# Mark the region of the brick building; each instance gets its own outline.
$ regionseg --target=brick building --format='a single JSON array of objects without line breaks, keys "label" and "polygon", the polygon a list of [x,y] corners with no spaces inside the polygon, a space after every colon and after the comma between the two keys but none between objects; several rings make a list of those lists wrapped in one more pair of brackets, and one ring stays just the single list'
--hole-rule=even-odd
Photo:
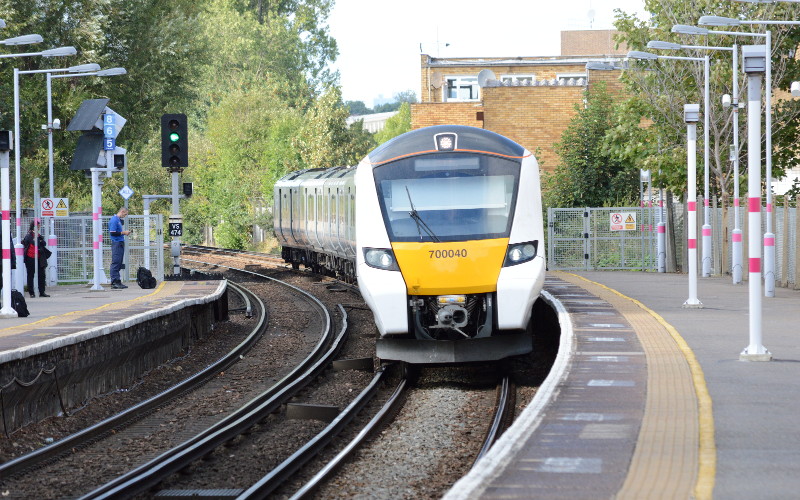
[{"label": "brick building", "polygon": [[563,132],[576,112],[575,105],[582,102],[584,89],[596,82],[605,80],[610,91],[623,91],[619,78],[619,71],[587,71],[586,64],[591,61],[617,61],[627,53],[627,47],[615,47],[612,30],[562,31],[561,40],[561,55],[553,57],[475,58],[434,58],[425,54],[421,54],[421,102],[411,106],[412,128],[443,124],[468,125],[488,129],[509,137],[536,153],[543,170],[552,170],[559,160],[552,145],[560,139]]}]

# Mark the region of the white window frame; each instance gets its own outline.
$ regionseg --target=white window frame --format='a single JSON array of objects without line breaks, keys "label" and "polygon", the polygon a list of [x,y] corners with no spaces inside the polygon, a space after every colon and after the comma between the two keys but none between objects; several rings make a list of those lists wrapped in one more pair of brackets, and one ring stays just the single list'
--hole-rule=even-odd
[{"label": "white window frame", "polygon": [[566,81],[570,79],[587,79],[587,73],[563,73],[561,74],[557,74],[555,78],[559,81],[563,81],[562,80]]},{"label": "white window frame", "polygon": [[516,82],[521,82],[527,80],[531,82],[535,81],[535,74],[505,74],[500,76],[500,81],[505,84],[506,82],[510,82],[512,84]]},{"label": "white window frame", "polygon": [[[478,84],[477,76],[463,75],[453,75],[444,77],[443,93],[442,94],[443,102],[475,102],[480,101],[480,88]],[[470,98],[466,98],[458,97],[459,92],[457,90],[457,96],[455,97],[449,97],[450,88],[454,88],[450,84],[451,81],[457,82],[456,83],[455,87],[460,90],[470,87],[470,93],[476,97]]]}]

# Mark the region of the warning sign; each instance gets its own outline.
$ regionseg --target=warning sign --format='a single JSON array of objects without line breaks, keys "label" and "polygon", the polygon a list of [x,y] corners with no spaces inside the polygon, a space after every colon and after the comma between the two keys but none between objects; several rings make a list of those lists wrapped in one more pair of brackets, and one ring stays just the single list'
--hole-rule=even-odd
[{"label": "warning sign", "polygon": [[636,212],[623,212],[621,213],[610,213],[610,231],[629,231],[636,230]]},{"label": "warning sign", "polygon": [[41,198],[41,217],[69,217],[69,202],[68,198]]}]

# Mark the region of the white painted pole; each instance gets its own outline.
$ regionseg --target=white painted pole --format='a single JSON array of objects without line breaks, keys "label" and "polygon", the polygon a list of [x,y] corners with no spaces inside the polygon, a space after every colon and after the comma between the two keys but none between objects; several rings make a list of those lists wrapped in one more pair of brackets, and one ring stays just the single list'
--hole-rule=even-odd
[{"label": "white painted pole", "polygon": [[704,202],[704,223],[702,227],[702,277],[709,277],[711,273],[712,253],[712,245],[709,204],[709,178],[710,156],[710,81],[710,70],[709,55],[703,57],[704,67]]},{"label": "white painted pole", "polygon": [[2,233],[2,269],[3,273],[2,280],[2,308],[0,308],[0,318],[14,318],[18,317],[17,313],[11,306],[11,249],[9,245],[9,236],[11,231],[10,218],[10,179],[9,170],[10,151],[0,151],[0,211],[2,214],[2,219],[0,222],[0,230]]},{"label": "white painted pole", "polygon": [[734,168],[734,229],[732,233],[732,278],[733,284],[741,284],[743,277],[743,252],[742,231],[740,227],[740,187],[739,172],[740,168],[739,159],[739,97],[738,74],[738,44],[733,44],[733,94],[732,98],[733,116],[733,150],[731,154]]},{"label": "white painted pole", "polygon": [[15,216],[16,233],[15,246],[15,256],[17,264],[17,271],[15,275],[16,289],[20,291],[24,290],[23,273],[24,266],[23,255],[23,249],[21,231],[22,216],[20,194],[20,139],[19,82],[19,70],[15,67],[14,72],[14,138],[15,160],[16,207]]},{"label": "white painted pole", "polygon": [[[46,76],[47,104],[47,122],[48,144],[48,162],[49,184],[49,197],[54,200],[54,157],[53,134],[52,101],[52,92],[51,87],[52,75],[48,72]],[[48,260],[47,277],[47,284],[51,286],[57,285],[58,279],[57,271],[58,265],[57,237],[55,233],[55,217],[49,217],[47,227],[49,231],[47,239],[47,244],[48,248],[51,252],[51,256]]]},{"label": "white painted pole", "polygon": [[772,92],[771,63],[771,31],[766,29],[766,74],[765,107],[766,149],[765,153],[766,159],[765,179],[766,193],[766,231],[763,238],[764,246],[764,291],[765,297],[775,297],[775,236],[772,226],[773,207],[772,194],[772,116],[771,98]]},{"label": "white painted pole", "polygon": [[146,195],[143,199],[144,209],[143,207],[144,223],[144,266],[146,269],[150,269],[150,253],[151,249],[150,230],[150,204],[151,200]]},{"label": "white painted pole", "polygon": [[[689,298],[683,303],[683,308],[702,308],[703,306],[697,295],[697,241],[696,202],[697,197],[696,190],[697,176],[696,172],[697,136],[696,131],[697,125],[696,116],[690,117],[686,116],[687,128],[687,162],[688,166],[687,187],[688,231],[687,245],[688,257]],[[692,112],[696,113],[699,109],[699,105],[684,105],[685,115]]]},{"label": "white painted pole", "polygon": [[104,273],[102,267],[102,253],[101,249],[102,237],[102,225],[101,221],[102,211],[102,206],[101,190],[102,182],[100,178],[101,169],[95,168],[91,168],[92,182],[93,225],[92,231],[93,243],[94,272],[93,283],[91,290],[96,291],[100,291],[104,290],[101,284],[102,277],[104,277]]},{"label": "white painted pole", "polygon": [[740,360],[759,361],[767,361],[771,359],[771,355],[762,344],[762,309],[761,286],[761,187],[760,183],[761,153],[761,86],[763,77],[761,73],[751,71],[748,75],[748,223],[749,281],[749,344],[740,355]]}]

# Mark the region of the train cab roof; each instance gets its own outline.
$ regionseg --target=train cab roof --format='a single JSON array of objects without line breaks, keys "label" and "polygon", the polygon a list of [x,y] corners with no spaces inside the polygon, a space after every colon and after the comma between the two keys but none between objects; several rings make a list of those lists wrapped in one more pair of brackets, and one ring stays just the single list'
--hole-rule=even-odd
[{"label": "train cab roof", "polygon": [[457,125],[439,125],[414,130],[398,136],[375,149],[368,156],[371,163],[376,166],[405,157],[440,152],[451,152],[482,153],[514,158],[522,158],[526,153],[525,148],[513,141],[496,133],[481,128]]}]

